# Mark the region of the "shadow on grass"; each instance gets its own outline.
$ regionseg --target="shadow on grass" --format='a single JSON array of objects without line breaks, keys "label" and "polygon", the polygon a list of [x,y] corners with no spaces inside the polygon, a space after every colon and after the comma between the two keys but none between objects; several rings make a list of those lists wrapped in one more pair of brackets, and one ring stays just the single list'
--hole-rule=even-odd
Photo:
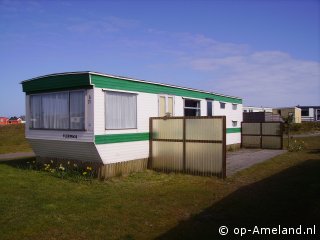
[{"label": "shadow on grass", "polygon": [[[229,226],[229,233],[233,227],[249,227],[253,230],[254,226],[265,227],[277,227],[278,225],[292,227],[297,227],[301,224],[306,227],[312,226],[320,223],[320,160],[308,160],[299,165],[290,168],[260,181],[241,188],[205,210],[199,214],[194,216],[187,220],[179,223],[176,227],[170,230],[156,239],[229,239],[236,236],[231,233],[227,236],[220,236],[218,230],[220,226]],[[273,237],[264,235],[265,239],[269,239]],[[252,239],[256,239],[256,236],[251,235]],[[250,237],[247,233],[246,238]]]},{"label": "shadow on grass", "polygon": [[5,164],[9,166],[17,168],[26,169],[28,168],[28,161],[29,163],[36,160],[36,158],[34,157],[23,157],[21,158],[6,160],[2,160],[1,159],[0,164]]}]

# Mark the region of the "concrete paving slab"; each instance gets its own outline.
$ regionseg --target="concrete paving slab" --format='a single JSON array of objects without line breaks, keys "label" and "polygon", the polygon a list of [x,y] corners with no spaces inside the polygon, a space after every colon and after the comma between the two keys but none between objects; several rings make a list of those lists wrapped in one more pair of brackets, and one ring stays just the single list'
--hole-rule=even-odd
[{"label": "concrete paving slab", "polygon": [[259,149],[241,149],[241,150],[233,152],[227,152],[227,159],[226,164],[227,172],[227,176],[230,176],[237,172],[246,168],[248,168],[258,163],[265,161],[283,153],[287,152],[287,150],[279,150]]},{"label": "concrete paving slab", "polygon": [[32,152],[17,152],[19,153],[14,153],[0,154],[0,161],[3,161],[15,159],[27,157],[33,157],[36,155]]}]

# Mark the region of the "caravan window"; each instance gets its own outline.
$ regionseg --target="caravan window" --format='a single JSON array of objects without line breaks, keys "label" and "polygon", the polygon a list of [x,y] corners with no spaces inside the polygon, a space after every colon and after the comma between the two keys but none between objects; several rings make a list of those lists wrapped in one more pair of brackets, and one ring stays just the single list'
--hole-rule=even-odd
[{"label": "caravan window", "polygon": [[106,91],[105,96],[105,120],[106,118],[105,127],[107,129],[132,129],[137,128],[137,94],[118,92]]},{"label": "caravan window", "polygon": [[184,116],[201,116],[200,107],[200,102],[199,100],[185,99],[184,100]]},{"label": "caravan window", "polygon": [[173,116],[174,114],[174,100],[173,96],[164,95],[160,95],[159,98],[159,116],[162,117],[166,116],[167,115]]},{"label": "caravan window", "polygon": [[85,117],[85,94],[82,90],[80,91],[68,91],[52,93],[48,93],[32,95],[30,97],[30,129],[43,129],[66,130],[84,130]]}]

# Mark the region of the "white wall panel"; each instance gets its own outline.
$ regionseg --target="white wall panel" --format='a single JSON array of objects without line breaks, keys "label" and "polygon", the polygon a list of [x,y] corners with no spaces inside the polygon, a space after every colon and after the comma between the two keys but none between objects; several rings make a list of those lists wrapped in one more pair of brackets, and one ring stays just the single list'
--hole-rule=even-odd
[{"label": "white wall panel", "polygon": [[96,145],[96,147],[99,153],[104,164],[119,162],[132,160],[137,159],[148,158],[149,156],[149,141],[138,141],[134,142],[128,142],[120,143],[106,144]]},{"label": "white wall panel", "polygon": [[32,147],[36,155],[36,156],[57,158],[74,160],[85,161],[98,162],[102,162],[97,150],[93,142],[89,143],[83,142],[75,142],[57,141],[53,140],[35,139],[28,139],[28,140]]}]

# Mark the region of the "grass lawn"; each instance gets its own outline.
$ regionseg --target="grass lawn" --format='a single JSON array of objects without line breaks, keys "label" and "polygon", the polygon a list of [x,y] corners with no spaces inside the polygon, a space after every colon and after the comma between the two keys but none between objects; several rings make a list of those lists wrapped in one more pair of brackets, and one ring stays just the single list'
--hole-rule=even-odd
[{"label": "grass lawn", "polygon": [[23,124],[19,124],[15,125],[12,125],[0,126],[0,154],[8,153],[21,152],[28,152],[32,151],[32,150],[25,138],[25,125]]},{"label": "grass lawn", "polygon": [[286,224],[292,226],[311,224],[319,224],[320,220],[320,137],[304,138],[308,148],[302,152],[285,154],[240,172],[224,181],[216,178],[201,177],[178,174],[165,174],[149,171],[133,174],[127,177],[122,177],[103,182],[95,181],[91,183],[77,183],[53,177],[45,172],[21,169],[12,165],[13,162],[0,162],[0,225],[1,239],[161,239],[215,239],[218,235],[218,229],[220,225],[233,226],[276,226],[280,224]]}]

